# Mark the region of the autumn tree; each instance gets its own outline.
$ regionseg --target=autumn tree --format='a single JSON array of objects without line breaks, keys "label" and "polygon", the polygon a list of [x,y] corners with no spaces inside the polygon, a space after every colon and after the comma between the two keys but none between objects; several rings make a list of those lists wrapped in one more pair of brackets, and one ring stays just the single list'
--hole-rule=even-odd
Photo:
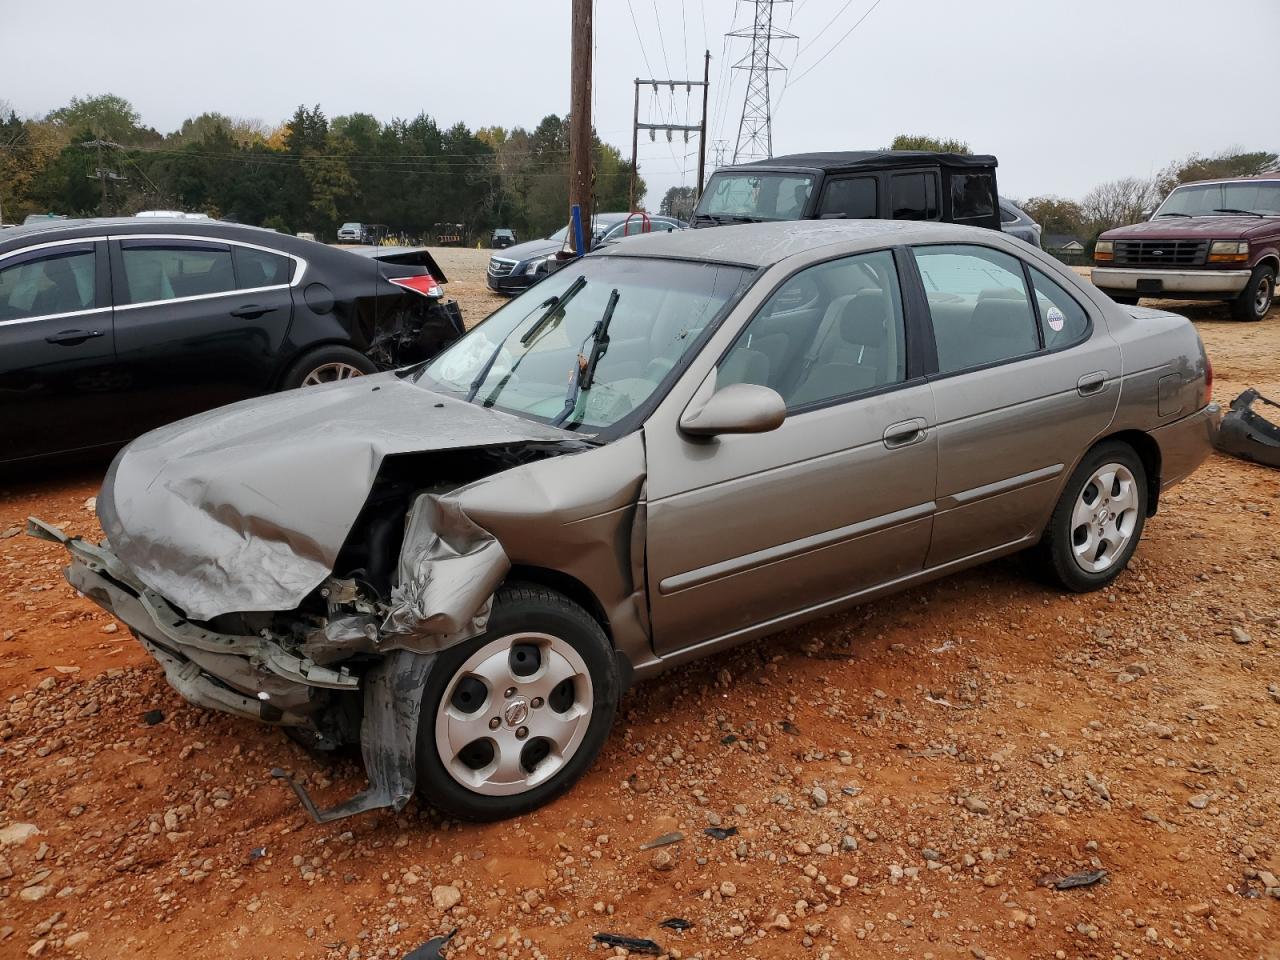
[{"label": "autumn tree", "polygon": [[1050,196],[1032,198],[1016,204],[1043,228],[1044,234],[1056,234],[1082,238],[1086,232],[1086,216],[1080,204],[1073,200]]},{"label": "autumn tree", "polygon": [[1095,237],[1102,232],[1117,226],[1134,223],[1142,219],[1144,213],[1155,205],[1160,195],[1157,183],[1153,178],[1126,177],[1101,183],[1086,194],[1080,204],[1088,229]]},{"label": "autumn tree", "polygon": [[666,193],[660,202],[658,211],[660,215],[674,217],[686,221],[690,219],[697,200],[697,193],[695,188],[690,186],[672,186]]},{"label": "autumn tree", "polygon": [[887,149],[896,151],[901,150],[913,150],[954,153],[968,156],[972,152],[967,142],[961,140],[937,138],[926,135],[906,134],[898,134]]},{"label": "autumn tree", "polygon": [[87,132],[95,137],[123,144],[133,144],[148,138],[147,131],[140,124],[140,116],[131,103],[125,98],[112,94],[83,97],[73,97],[68,105],[50,112],[47,119],[65,129],[70,137],[77,137]]},{"label": "autumn tree", "polygon": [[1254,176],[1275,170],[1280,162],[1280,157],[1275,152],[1263,151],[1246,152],[1233,148],[1208,156],[1193,154],[1166,167],[1159,176],[1159,192],[1162,197],[1178,185],[1195,181]]}]

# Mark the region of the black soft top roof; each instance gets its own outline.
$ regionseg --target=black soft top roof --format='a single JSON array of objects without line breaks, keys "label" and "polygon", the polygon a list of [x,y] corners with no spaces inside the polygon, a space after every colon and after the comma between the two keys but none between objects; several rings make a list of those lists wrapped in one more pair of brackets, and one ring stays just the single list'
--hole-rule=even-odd
[{"label": "black soft top roof", "polygon": [[959,168],[992,168],[997,166],[997,158],[991,155],[969,155],[930,151],[835,151],[792,154],[721,168],[727,171],[746,169],[772,170],[777,169],[815,169],[827,172],[874,168],[882,169],[931,164]]}]

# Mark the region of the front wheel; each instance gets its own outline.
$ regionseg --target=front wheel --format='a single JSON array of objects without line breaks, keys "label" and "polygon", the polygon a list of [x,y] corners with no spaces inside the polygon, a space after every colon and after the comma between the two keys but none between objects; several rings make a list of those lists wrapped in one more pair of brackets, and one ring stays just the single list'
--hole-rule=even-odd
[{"label": "front wheel", "polygon": [[526,813],[562,795],[584,774],[600,751],[612,725],[620,693],[617,666],[610,644],[599,624],[582,608],[555,591],[532,585],[508,586],[498,591],[486,633],[441,652],[429,673],[423,698],[417,745],[417,792],[446,815],[468,820],[491,821]]},{"label": "front wheel", "polygon": [[1270,265],[1260,265],[1252,273],[1249,282],[1241,293],[1231,304],[1232,313],[1235,318],[1242,320],[1256,322],[1264,318],[1273,304],[1276,288],[1276,272]]},{"label": "front wheel", "polygon": [[318,348],[307,353],[294,362],[284,376],[281,387],[285,389],[317,385],[377,373],[377,365],[365,355],[349,347],[338,345],[331,345]]},{"label": "front wheel", "polygon": [[1120,441],[1111,441],[1099,445],[1088,453],[1069,478],[1039,546],[1040,559],[1048,574],[1063,587],[1076,592],[1087,592],[1105,587],[1126,567],[1136,549],[1144,527],[1148,502],[1147,478],[1143,463],[1131,446]]}]

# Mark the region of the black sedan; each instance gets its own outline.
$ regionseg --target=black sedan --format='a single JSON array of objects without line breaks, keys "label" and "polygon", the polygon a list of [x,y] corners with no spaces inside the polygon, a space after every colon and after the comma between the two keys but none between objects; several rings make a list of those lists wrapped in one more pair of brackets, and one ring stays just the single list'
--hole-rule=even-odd
[{"label": "black sedan", "polygon": [[425,360],[462,335],[462,317],[456,303],[443,300],[444,274],[425,249],[379,247],[362,255],[266,230],[218,221],[133,219],[60,221],[5,231],[0,240],[0,465],[67,452],[115,447],[153,428],[210,408],[273,391],[343,379]]}]

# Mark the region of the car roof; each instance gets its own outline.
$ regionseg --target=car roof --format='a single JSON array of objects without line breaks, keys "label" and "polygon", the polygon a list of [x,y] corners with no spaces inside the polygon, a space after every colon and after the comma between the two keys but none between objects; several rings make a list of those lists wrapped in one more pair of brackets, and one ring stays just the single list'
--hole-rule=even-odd
[{"label": "car roof", "polygon": [[339,251],[330,247],[265,228],[210,219],[200,220],[154,217],[116,217],[112,218],[85,218],[20,226],[0,233],[0,248],[6,251],[33,244],[110,235],[174,235],[215,240],[238,240],[245,243],[263,245],[303,256],[315,256],[317,247],[327,250]]},{"label": "car roof", "polygon": [[780,156],[722,168],[715,172],[730,172],[743,169],[752,170],[793,169],[820,170],[826,172],[862,168],[885,168],[934,164],[953,167],[972,168],[997,167],[997,159],[991,155],[973,155],[931,151],[882,151],[843,151],[800,153]]},{"label": "car roof", "polygon": [[877,220],[797,220],[717,226],[701,229],[636,235],[591,255],[630,256],[735,264],[755,268],[771,266],[789,257],[831,244],[853,244],[852,252],[882,248],[887,245],[927,242],[989,242],[1001,235],[992,229],[933,222]]}]

